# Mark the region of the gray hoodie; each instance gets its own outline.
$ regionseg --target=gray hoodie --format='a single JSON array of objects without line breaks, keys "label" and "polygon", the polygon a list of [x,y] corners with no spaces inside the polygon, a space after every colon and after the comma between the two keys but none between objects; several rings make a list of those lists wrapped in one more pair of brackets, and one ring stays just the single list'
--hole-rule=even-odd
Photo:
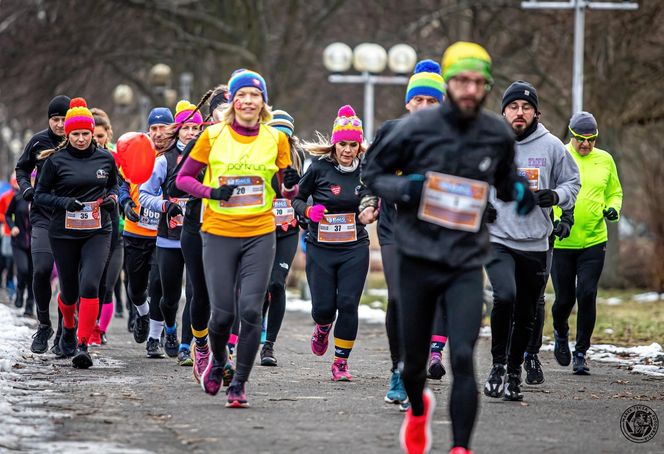
[{"label": "gray hoodie", "polygon": [[[573,208],[581,184],[577,165],[560,140],[552,134],[540,123],[535,131],[522,141],[515,143],[515,163],[520,173],[524,174],[531,184],[531,189],[553,189],[559,197],[558,206],[564,210]],[[548,238],[553,229],[550,216],[551,208],[537,207],[525,217],[516,214],[515,202],[505,203],[496,198],[493,187],[489,199],[498,212],[496,221],[489,225],[490,241],[513,249],[525,251],[546,251],[549,247]]]}]

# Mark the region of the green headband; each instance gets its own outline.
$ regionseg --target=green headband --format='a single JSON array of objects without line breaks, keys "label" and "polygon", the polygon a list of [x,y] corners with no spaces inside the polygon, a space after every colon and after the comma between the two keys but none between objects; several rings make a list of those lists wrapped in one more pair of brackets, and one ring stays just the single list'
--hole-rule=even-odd
[{"label": "green headband", "polygon": [[443,74],[443,78],[447,81],[460,73],[467,71],[475,71],[481,73],[489,83],[493,83],[493,79],[491,73],[491,63],[483,59],[469,57],[460,59],[448,67]]}]

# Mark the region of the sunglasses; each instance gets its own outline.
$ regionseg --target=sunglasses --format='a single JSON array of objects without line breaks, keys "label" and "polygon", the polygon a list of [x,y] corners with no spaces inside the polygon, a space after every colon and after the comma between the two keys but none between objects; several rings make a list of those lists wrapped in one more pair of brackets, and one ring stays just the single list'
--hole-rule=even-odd
[{"label": "sunglasses", "polygon": [[358,127],[362,126],[362,122],[359,118],[353,117],[340,117],[335,120],[335,126],[342,126],[351,125],[357,127]]},{"label": "sunglasses", "polygon": [[569,128],[568,128],[574,139],[580,143],[582,143],[587,140],[590,144],[596,141],[598,137],[598,131],[596,134],[590,135],[581,135],[577,134]]}]

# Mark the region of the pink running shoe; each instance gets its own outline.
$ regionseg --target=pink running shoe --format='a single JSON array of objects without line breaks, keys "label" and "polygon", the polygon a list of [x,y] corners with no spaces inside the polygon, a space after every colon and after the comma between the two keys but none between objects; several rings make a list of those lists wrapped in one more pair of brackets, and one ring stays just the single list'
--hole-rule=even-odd
[{"label": "pink running shoe", "polygon": [[192,351],[194,362],[193,375],[197,383],[200,383],[200,378],[203,373],[207,367],[210,359],[210,351],[208,345],[204,346],[206,347],[200,348],[196,345]]},{"label": "pink running shoe", "polygon": [[347,360],[336,358],[331,366],[332,378],[333,381],[351,381],[352,377],[348,370],[348,365]]},{"label": "pink running shoe", "polygon": [[228,408],[245,408],[249,407],[246,397],[245,390],[245,382],[233,381],[227,389],[226,391],[227,397],[227,402],[225,406]]},{"label": "pink running shoe", "polygon": [[[328,340],[331,328],[331,325],[322,325],[316,324],[314,332],[311,339],[311,349],[314,354],[318,356],[321,356],[325,354],[328,347]],[[322,326],[327,326],[328,328],[327,332],[322,331],[320,328]]]},{"label": "pink running shoe", "polygon": [[201,376],[201,380],[200,383],[203,390],[208,394],[212,395],[216,395],[219,391],[221,387],[224,367],[223,366],[215,365],[214,361],[210,360],[205,370]]}]

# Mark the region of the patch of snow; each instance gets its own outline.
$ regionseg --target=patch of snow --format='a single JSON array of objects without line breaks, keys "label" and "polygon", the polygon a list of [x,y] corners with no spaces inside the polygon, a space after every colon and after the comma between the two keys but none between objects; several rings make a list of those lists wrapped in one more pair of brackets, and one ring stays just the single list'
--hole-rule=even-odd
[{"label": "patch of snow", "polygon": [[369,295],[374,296],[379,296],[387,298],[388,294],[388,292],[387,288],[371,288],[373,289],[368,289],[366,293]]},{"label": "patch of snow", "polygon": [[[381,309],[375,308],[365,305],[360,305],[358,309],[358,315],[359,319],[368,323],[385,323],[385,312]],[[293,297],[288,294],[286,305],[286,309],[289,311],[311,313],[311,301]]]},{"label": "patch of snow", "polygon": [[638,294],[633,296],[632,298],[633,300],[641,303],[650,302],[655,302],[661,299],[664,299],[664,294],[661,294],[661,295],[656,292],[645,292],[647,293]]},{"label": "patch of snow", "polygon": [[622,299],[618,297],[611,297],[606,300],[606,304],[610,306],[614,306],[622,304]]}]

